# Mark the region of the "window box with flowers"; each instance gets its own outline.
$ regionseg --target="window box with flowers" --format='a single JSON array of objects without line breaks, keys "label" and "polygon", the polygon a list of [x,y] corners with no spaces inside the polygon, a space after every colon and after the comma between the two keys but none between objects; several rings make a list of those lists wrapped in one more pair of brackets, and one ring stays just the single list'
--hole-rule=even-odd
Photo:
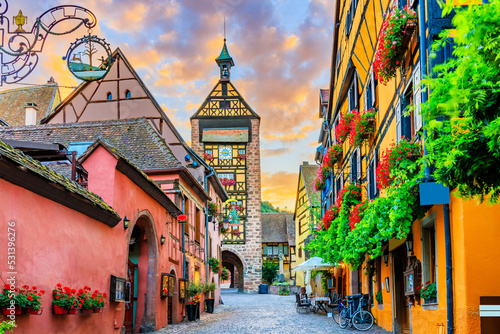
[{"label": "window box with flowers", "polygon": [[335,220],[338,216],[340,209],[340,208],[335,205],[332,205],[325,213],[322,220],[324,229],[327,230],[330,226],[333,220]]},{"label": "window box with flowers", "polygon": [[321,165],[319,169],[318,168],[318,173],[315,179],[314,183],[314,187],[315,191],[321,191],[325,188],[327,179],[330,174],[330,170],[324,165]]},{"label": "window box with flowers", "polygon": [[437,289],[436,282],[432,283],[429,281],[422,285],[422,286],[420,290],[420,295],[424,300],[426,305],[427,304],[433,304],[437,302]]},{"label": "window box with flowers", "polygon": [[204,160],[207,161],[212,161],[214,158],[212,154],[207,152],[205,152],[204,155]]},{"label": "window box with flowers", "polygon": [[217,216],[219,213],[219,208],[217,204],[213,202],[209,201],[211,202],[208,202],[208,221],[211,222],[212,222],[214,216]]},{"label": "window box with flowers", "polygon": [[355,108],[351,111],[346,113],[345,115],[341,116],[338,124],[335,128],[335,132],[336,140],[340,143],[344,143],[347,138],[348,138],[351,131],[351,124],[352,120],[358,112]]},{"label": "window box with flowers", "polygon": [[38,292],[36,287],[31,288],[27,285],[22,286],[21,288],[17,288],[12,291],[10,289],[10,285],[6,284],[3,289],[3,293],[0,294],[0,307],[1,305],[3,315],[12,315],[10,314],[20,315],[41,314],[43,310],[41,307],[41,297],[45,292],[42,290]]},{"label": "window box with flowers", "polygon": [[375,116],[376,112],[374,108],[367,110],[360,114],[356,113],[353,117],[351,123],[351,129],[349,135],[349,141],[351,146],[356,147],[360,147],[363,143],[365,141],[369,139],[370,135],[374,133],[375,129]]},{"label": "window box with flowers", "polygon": [[226,187],[234,186],[236,184],[236,180],[227,178],[221,178],[220,181],[223,186]]},{"label": "window box with flowers", "polygon": [[78,298],[76,294],[76,290],[70,288],[66,286],[64,287],[59,283],[53,291],[53,314],[61,315],[64,314],[68,314],[70,309],[74,310],[78,309]]},{"label": "window box with flowers", "polygon": [[237,158],[241,161],[245,160],[246,158],[246,154],[244,153],[239,153],[237,156]]},{"label": "window box with flowers", "polygon": [[369,201],[364,201],[360,203],[359,203],[352,208],[349,218],[349,222],[350,230],[352,231],[360,221],[362,219],[364,211],[365,211],[368,205]]},{"label": "window box with flowers", "polygon": [[330,171],[332,171],[336,163],[340,163],[342,159],[343,151],[343,149],[342,144],[334,144],[328,148],[327,152],[324,157],[323,160],[323,164],[324,168],[326,168]]},{"label": "window box with flowers", "polygon": [[379,36],[377,49],[374,64],[374,68],[375,78],[379,80],[382,84],[387,84],[388,81],[396,75],[396,69],[402,64],[404,51],[416,27],[416,12],[407,6],[401,9],[395,4],[382,24]]},{"label": "window box with flowers", "polygon": [[238,236],[243,233],[241,231],[237,229],[233,229],[231,232],[232,235],[237,237]]}]

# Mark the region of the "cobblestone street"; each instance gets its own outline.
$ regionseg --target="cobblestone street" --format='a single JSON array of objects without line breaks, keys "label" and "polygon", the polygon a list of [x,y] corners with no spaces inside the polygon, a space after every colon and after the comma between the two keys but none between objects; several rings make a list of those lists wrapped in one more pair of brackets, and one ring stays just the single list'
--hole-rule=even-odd
[{"label": "cobblestone street", "polygon": [[[172,333],[228,333],[249,334],[272,333],[286,334],[299,333],[352,333],[359,332],[354,329],[347,329],[343,330],[331,319],[322,314],[297,314],[295,308],[295,296],[287,296],[255,294],[225,293],[221,296],[224,304],[217,307],[214,314],[201,314],[201,320],[194,322],[186,322],[176,325],[171,325],[156,332],[157,334]],[[378,334],[390,333],[375,326],[365,333]]]}]

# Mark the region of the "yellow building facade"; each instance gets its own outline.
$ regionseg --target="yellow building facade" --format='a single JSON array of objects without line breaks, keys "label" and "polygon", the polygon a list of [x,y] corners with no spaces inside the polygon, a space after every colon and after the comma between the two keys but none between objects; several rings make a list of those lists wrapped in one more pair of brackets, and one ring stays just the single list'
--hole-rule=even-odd
[{"label": "yellow building facade", "polygon": [[[316,165],[311,165],[306,161],[300,166],[296,202],[294,211],[295,231],[295,241],[296,245],[295,258],[296,260],[295,265],[299,265],[310,258],[309,252],[304,249],[311,235],[311,227],[317,225],[317,219],[319,215],[319,209],[320,197],[319,193],[314,190],[314,178],[316,177],[319,167]],[[295,274],[296,285],[304,287],[305,272],[301,271],[293,271],[291,275]]]},{"label": "yellow building facade", "polygon": [[[429,69],[451,55],[451,49],[445,48],[434,58],[429,57],[431,42],[441,30],[450,26],[450,17],[443,18],[433,2],[404,1],[398,4],[388,0],[344,1],[336,1],[333,49],[328,105],[320,114],[324,121],[320,134],[321,145],[318,149],[317,160],[321,161],[328,147],[336,143],[335,127],[346,113],[354,109],[361,111],[375,108],[375,131],[361,147],[352,147],[347,139],[344,144],[342,161],[332,172],[321,197],[322,214],[333,204],[345,186],[354,183],[362,186],[362,200],[385,196],[385,191],[377,188],[376,169],[385,150],[403,136],[414,142],[424,140],[422,119],[419,114],[420,103],[427,99],[427,93],[420,88],[420,79],[429,74]],[[451,188],[449,205],[434,205],[426,207],[425,217],[412,223],[412,245],[394,238],[383,245],[384,255],[373,259],[366,255],[366,261],[358,268],[340,264],[335,270],[336,292],[344,296],[360,293],[370,294],[372,303],[371,310],[378,325],[393,333],[436,334],[446,333],[449,328],[455,333],[480,334],[485,319],[480,317],[480,305],[486,297],[500,297],[500,286],[495,283],[497,270],[494,264],[500,255],[500,248],[496,245],[500,239],[500,206],[481,204],[475,200],[463,200],[456,197]],[[408,5],[416,11],[417,19],[413,33],[401,50],[404,59],[394,78],[384,85],[374,76],[373,66],[382,22],[394,5],[402,7]],[[416,270],[421,277],[419,286],[427,282],[436,283],[437,295],[435,302],[417,298],[412,304],[405,294],[408,288],[405,274],[413,255],[420,269]],[[446,251],[446,237],[445,228],[449,215],[449,237],[451,253]],[[300,224],[301,207],[296,204],[297,228]],[[297,250],[305,239],[297,232]],[[451,271],[451,277],[447,270],[447,253]],[[297,256],[297,264],[304,260]],[[380,303],[375,300],[377,296],[382,298]]]}]

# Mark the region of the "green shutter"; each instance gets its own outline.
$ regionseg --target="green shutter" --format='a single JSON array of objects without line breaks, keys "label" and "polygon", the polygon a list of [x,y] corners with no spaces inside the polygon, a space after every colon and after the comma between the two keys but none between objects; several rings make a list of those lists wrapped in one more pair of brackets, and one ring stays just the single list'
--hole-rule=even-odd
[{"label": "green shutter", "polygon": [[286,245],[282,246],[284,247],[284,252],[282,253],[286,256],[288,256],[288,246]]},{"label": "green shutter", "polygon": [[267,248],[268,246],[267,245],[263,245],[263,255],[267,255]]}]

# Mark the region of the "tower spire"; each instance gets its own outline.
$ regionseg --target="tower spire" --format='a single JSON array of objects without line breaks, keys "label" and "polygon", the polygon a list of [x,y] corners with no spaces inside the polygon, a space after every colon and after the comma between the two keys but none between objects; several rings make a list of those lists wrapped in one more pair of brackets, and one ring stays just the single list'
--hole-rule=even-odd
[{"label": "tower spire", "polygon": [[231,67],[235,66],[234,62],[232,58],[229,54],[227,47],[225,35],[225,19],[224,22],[224,42],[222,50],[219,56],[215,60],[220,69],[220,79],[223,80],[229,80],[230,78],[230,71]]}]

